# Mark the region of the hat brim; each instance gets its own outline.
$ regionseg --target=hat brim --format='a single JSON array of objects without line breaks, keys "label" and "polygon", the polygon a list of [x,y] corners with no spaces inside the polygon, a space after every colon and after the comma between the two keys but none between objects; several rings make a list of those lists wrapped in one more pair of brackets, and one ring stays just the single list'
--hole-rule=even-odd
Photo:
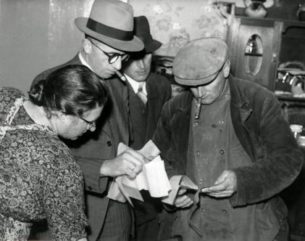
[{"label": "hat brim", "polygon": [[218,72],[217,72],[213,74],[204,78],[191,80],[191,79],[180,78],[177,76],[173,76],[175,77],[175,81],[179,84],[185,86],[196,86],[205,85],[210,83],[214,81],[218,74]]},{"label": "hat brim", "polygon": [[162,43],[156,40],[151,41],[149,44],[144,43],[146,44],[144,44],[145,48],[145,51],[148,53],[152,53],[161,47]]},{"label": "hat brim", "polygon": [[133,52],[137,52],[143,50],[144,46],[143,42],[137,37],[135,36],[134,35],[133,39],[127,41],[123,40],[120,40],[113,38],[107,36],[96,32],[88,28],[87,29],[87,24],[88,18],[80,17],[75,19],[75,24],[79,30],[83,32],[91,37],[100,41],[104,43],[109,46],[122,51]]}]

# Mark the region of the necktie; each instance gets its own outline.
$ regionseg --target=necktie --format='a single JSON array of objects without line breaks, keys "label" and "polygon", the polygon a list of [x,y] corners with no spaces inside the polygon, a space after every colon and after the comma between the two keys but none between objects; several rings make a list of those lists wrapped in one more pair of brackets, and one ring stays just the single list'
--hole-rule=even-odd
[{"label": "necktie", "polygon": [[138,88],[137,95],[145,105],[147,102],[147,97],[145,93],[144,92],[144,88],[143,90],[144,84],[145,83],[141,83]]}]

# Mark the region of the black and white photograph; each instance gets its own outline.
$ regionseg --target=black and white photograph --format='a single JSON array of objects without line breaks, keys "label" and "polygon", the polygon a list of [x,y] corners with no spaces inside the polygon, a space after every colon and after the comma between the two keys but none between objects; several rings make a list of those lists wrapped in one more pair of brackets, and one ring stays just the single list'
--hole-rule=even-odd
[{"label": "black and white photograph", "polygon": [[305,241],[305,0],[32,0],[0,0],[0,241]]}]

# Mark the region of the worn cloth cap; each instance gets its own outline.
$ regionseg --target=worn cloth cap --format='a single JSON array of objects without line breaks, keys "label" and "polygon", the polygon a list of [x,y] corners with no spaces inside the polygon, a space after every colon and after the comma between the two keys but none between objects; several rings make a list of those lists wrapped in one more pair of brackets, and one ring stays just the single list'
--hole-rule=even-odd
[{"label": "worn cloth cap", "polygon": [[214,80],[226,61],[227,60],[228,50],[227,44],[222,39],[216,38],[203,38],[201,39],[193,40],[179,50],[173,62],[173,73],[175,77],[176,82],[182,85],[190,86],[194,86],[206,84]]},{"label": "worn cloth cap", "polygon": [[157,40],[153,39],[152,34],[151,36],[150,28],[148,20],[145,16],[139,16],[134,18],[134,32],[136,36],[142,40],[144,44],[144,48],[147,53],[151,53],[158,49],[162,44]]},{"label": "worn cloth cap", "polygon": [[132,6],[130,4],[117,0],[95,0],[92,6],[89,18],[81,17],[75,19],[75,23],[79,30],[92,37],[104,43],[109,46],[122,51],[126,51],[135,52],[140,51],[144,48],[142,41],[134,35],[134,15]]}]

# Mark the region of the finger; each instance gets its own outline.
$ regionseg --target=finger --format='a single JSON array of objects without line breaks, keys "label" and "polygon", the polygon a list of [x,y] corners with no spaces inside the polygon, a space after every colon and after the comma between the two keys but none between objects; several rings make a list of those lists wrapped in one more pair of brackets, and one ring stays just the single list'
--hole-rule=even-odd
[{"label": "finger", "polygon": [[225,187],[223,183],[209,187],[205,188],[204,187],[201,191],[201,192],[206,193],[220,192],[225,190]]},{"label": "finger", "polygon": [[217,179],[214,184],[215,185],[217,185],[225,181],[225,178],[226,180],[229,174],[228,171],[224,170],[226,171],[223,171],[219,177]]},{"label": "finger", "polygon": [[187,190],[184,188],[180,188],[178,192],[178,195],[183,195]]},{"label": "finger", "polygon": [[142,170],[143,166],[143,163],[135,160],[133,157],[128,156],[124,156],[121,164],[122,164],[123,167],[128,168],[133,170],[137,173],[138,173]]},{"label": "finger", "polygon": [[214,193],[210,193],[207,195],[217,198],[223,198],[232,196],[234,192],[232,191],[226,191],[228,192]]},{"label": "finger", "polygon": [[138,174],[142,171],[143,167],[143,165],[135,165],[133,169],[133,171],[137,174]]},{"label": "finger", "polygon": [[183,208],[188,207],[193,204],[192,198],[191,200],[188,196],[184,195],[185,196],[182,196],[176,199],[175,205],[180,208]]},{"label": "finger", "polygon": [[126,174],[129,178],[134,179],[135,178],[137,174],[132,170],[131,169],[127,169],[125,173],[126,173]]},{"label": "finger", "polygon": [[126,153],[127,157],[129,161],[135,162],[143,164],[149,161],[145,156],[138,152],[131,149],[129,149],[125,151],[124,154]]}]

